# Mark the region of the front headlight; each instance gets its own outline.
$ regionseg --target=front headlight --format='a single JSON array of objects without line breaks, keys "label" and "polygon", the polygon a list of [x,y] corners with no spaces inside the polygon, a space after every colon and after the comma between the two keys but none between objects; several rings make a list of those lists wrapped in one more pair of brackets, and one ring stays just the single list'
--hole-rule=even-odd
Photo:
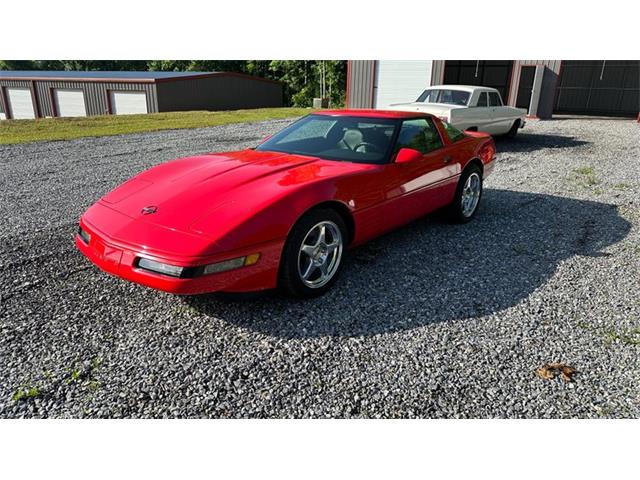
[{"label": "front headlight", "polygon": [[255,264],[261,256],[257,253],[243,257],[240,257],[211,264],[204,266],[202,274],[204,275],[223,272],[226,271],[231,270],[245,266],[249,266]]},{"label": "front headlight", "polygon": [[142,269],[174,277],[180,277],[184,271],[184,267],[177,266],[163,263],[151,260],[144,258],[140,258],[138,261],[137,266]]},{"label": "front headlight", "polygon": [[156,273],[178,278],[191,278],[206,275],[219,273],[247,266],[254,265],[260,258],[260,253],[255,253],[249,255],[197,267],[185,267],[168,264],[144,258],[139,258],[136,264],[138,268]]},{"label": "front headlight", "polygon": [[90,241],[91,237],[91,235],[81,227],[79,227],[78,230],[78,234],[80,237],[84,242],[84,243],[88,245]]}]

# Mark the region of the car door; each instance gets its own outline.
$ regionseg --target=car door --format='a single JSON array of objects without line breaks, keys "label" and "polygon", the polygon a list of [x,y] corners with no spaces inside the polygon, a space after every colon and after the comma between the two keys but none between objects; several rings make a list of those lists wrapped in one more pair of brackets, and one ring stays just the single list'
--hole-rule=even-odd
[{"label": "car door", "polygon": [[[381,213],[385,216],[389,226],[393,227],[403,224],[428,213],[443,205],[441,190],[448,179],[455,175],[454,168],[451,164],[453,156],[445,151],[443,139],[433,120],[429,117],[423,117],[403,121],[401,125],[393,152],[394,161],[385,167],[383,189],[384,207]],[[419,159],[404,163],[395,163],[395,157],[401,148],[409,148],[419,151],[422,155]]]},{"label": "car door", "polygon": [[508,108],[503,107],[502,101],[498,92],[488,92],[489,109],[491,110],[492,123],[491,130],[487,133],[496,134],[502,134],[507,132],[511,127],[511,118],[508,113]]},{"label": "car door", "polygon": [[475,103],[475,106],[471,107],[465,112],[468,120],[465,125],[460,125],[463,129],[475,127],[480,131],[491,133],[493,122],[491,109],[489,107],[489,103],[488,96],[486,91],[482,91],[478,93],[478,97]]}]

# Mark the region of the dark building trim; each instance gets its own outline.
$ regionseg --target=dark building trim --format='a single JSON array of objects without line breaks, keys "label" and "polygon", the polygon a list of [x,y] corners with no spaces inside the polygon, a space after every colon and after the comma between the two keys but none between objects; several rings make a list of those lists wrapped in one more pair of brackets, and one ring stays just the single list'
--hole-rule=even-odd
[{"label": "dark building trim", "polygon": [[6,80],[17,81],[50,81],[61,82],[65,81],[74,82],[116,83],[160,83],[175,82],[215,77],[226,76],[245,78],[257,81],[283,85],[281,81],[235,72],[211,72],[184,76],[180,76],[160,78],[124,78],[115,76],[111,77],[107,76],[103,77],[87,77],[80,74],[77,76],[58,76],[54,75],[48,76],[0,76],[0,81]]},{"label": "dark building trim", "polygon": [[376,92],[376,75],[377,65],[378,61],[372,61],[371,64],[371,91],[370,106],[372,109],[375,104]]},{"label": "dark building trim", "polygon": [[60,115],[59,114],[55,100],[55,94],[54,92],[55,88],[53,87],[49,87],[48,90],[49,96],[48,94],[50,104],[51,106],[52,115],[53,117],[57,117]]},{"label": "dark building trim", "polygon": [[34,112],[36,118],[42,118],[41,109],[38,101],[38,97],[37,92],[34,81],[31,81],[30,86],[31,95]]},{"label": "dark building trim", "polygon": [[0,82],[5,81],[24,81],[47,82],[75,82],[98,83],[156,83],[155,79],[137,79],[103,78],[72,77],[11,77],[10,77],[0,76]]},{"label": "dark building trim", "polygon": [[3,110],[6,119],[11,119],[12,117],[10,111],[8,99],[5,86],[0,85],[0,91]]},{"label": "dark building trim", "polygon": [[214,72],[216,73],[211,73],[188,76],[154,79],[154,83],[161,83],[185,81],[209,78],[214,77],[233,77],[242,78],[274,84],[283,85],[283,82],[271,79],[235,72]]}]

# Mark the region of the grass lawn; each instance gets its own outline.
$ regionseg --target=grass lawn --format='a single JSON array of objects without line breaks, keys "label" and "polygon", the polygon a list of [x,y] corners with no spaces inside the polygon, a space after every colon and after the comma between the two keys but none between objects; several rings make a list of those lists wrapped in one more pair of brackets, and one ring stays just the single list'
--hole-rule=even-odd
[{"label": "grass lawn", "polygon": [[212,112],[202,111],[158,113],[137,115],[111,115],[77,118],[56,118],[29,120],[0,120],[0,144],[11,144],[38,141],[65,140],[93,136],[103,136],[173,129],[195,128],[221,125],[233,123],[248,122],[296,117],[312,112],[310,108],[266,108],[260,109]]}]

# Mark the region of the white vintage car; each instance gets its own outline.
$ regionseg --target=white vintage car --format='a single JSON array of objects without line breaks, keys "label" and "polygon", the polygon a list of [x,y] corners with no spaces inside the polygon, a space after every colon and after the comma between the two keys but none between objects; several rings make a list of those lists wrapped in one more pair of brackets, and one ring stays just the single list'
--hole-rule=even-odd
[{"label": "white vintage car", "polygon": [[520,128],[524,128],[525,122],[526,110],[503,105],[500,93],[495,89],[489,87],[456,85],[442,85],[428,88],[421,94],[415,102],[407,103],[392,104],[389,109],[394,110],[426,112],[434,115],[462,130],[472,130],[485,132],[494,135],[506,134],[510,136],[515,136]]}]

